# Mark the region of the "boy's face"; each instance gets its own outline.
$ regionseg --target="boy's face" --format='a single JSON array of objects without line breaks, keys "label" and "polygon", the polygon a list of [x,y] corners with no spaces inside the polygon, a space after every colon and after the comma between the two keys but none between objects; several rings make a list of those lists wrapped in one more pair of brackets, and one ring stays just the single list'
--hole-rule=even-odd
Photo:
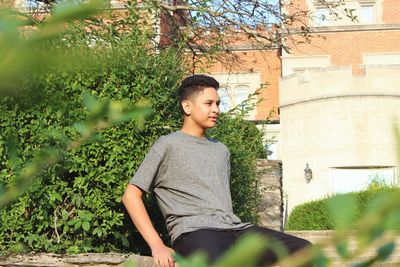
[{"label": "boy's face", "polygon": [[193,95],[189,100],[182,101],[182,105],[184,110],[187,115],[187,119],[190,120],[193,126],[197,126],[205,129],[211,128],[215,126],[220,112],[219,108],[220,100],[216,89],[211,87],[207,87],[197,94]]}]

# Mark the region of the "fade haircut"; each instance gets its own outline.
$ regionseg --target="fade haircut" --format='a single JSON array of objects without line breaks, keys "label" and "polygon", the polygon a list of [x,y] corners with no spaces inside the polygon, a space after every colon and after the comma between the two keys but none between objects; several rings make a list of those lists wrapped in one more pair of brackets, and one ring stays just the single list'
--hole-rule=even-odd
[{"label": "fade haircut", "polygon": [[177,94],[181,110],[183,111],[182,104],[181,106],[182,101],[187,100],[198,94],[204,90],[206,88],[211,87],[217,90],[219,89],[219,84],[217,80],[216,80],[212,77],[206,75],[196,74],[198,75],[193,75],[188,77],[183,80],[180,86],[177,90]]}]

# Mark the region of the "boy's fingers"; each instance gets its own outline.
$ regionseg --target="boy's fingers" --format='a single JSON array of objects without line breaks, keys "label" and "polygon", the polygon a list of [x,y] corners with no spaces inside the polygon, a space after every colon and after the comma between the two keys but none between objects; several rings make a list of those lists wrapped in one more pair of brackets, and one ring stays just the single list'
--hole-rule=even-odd
[{"label": "boy's fingers", "polygon": [[171,261],[168,256],[166,257],[164,257],[160,259],[159,260],[160,267],[170,267],[171,265],[170,266],[171,262],[169,261]]},{"label": "boy's fingers", "polygon": [[163,263],[162,259],[158,258],[156,260],[155,258],[155,263],[156,267],[166,267]]},{"label": "boy's fingers", "polygon": [[169,260],[169,267],[174,267],[175,266],[174,261],[175,260],[171,257],[167,260]]}]

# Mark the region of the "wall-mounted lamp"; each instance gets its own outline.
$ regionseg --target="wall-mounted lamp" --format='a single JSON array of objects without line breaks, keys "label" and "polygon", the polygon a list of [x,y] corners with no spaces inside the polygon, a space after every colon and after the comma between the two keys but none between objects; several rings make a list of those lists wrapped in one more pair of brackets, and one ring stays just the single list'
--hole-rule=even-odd
[{"label": "wall-mounted lamp", "polygon": [[312,177],[312,171],[309,167],[309,165],[307,162],[306,167],[304,170],[304,175],[307,182],[308,184],[311,181]]}]

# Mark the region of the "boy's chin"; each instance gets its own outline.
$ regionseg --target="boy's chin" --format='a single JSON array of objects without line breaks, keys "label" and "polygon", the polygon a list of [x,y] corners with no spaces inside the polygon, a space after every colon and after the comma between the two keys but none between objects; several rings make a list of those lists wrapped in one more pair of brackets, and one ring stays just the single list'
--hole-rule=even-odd
[{"label": "boy's chin", "polygon": [[215,122],[216,123],[211,123],[207,124],[206,129],[214,128],[215,127],[217,123]]}]

